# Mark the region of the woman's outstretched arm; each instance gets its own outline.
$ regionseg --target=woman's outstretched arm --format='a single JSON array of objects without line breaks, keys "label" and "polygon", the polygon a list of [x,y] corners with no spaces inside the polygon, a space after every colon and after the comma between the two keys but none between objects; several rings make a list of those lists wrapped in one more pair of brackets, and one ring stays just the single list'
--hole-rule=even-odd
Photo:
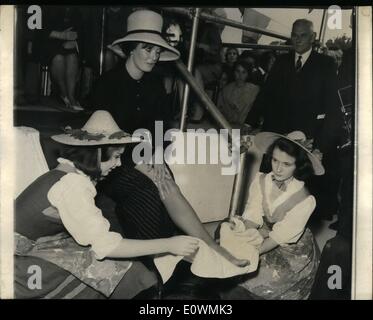
[{"label": "woman's outstretched arm", "polygon": [[274,241],[274,240],[269,237],[267,238],[266,238],[260,248],[259,253],[260,255],[270,251],[274,249],[278,246],[278,243]]},{"label": "woman's outstretched arm", "polygon": [[170,253],[183,256],[188,256],[194,253],[198,248],[199,244],[199,240],[195,238],[187,236],[176,236],[170,238],[147,240],[142,240],[122,239],[114,250],[113,250],[106,256],[113,258],[128,258],[165,253]]}]

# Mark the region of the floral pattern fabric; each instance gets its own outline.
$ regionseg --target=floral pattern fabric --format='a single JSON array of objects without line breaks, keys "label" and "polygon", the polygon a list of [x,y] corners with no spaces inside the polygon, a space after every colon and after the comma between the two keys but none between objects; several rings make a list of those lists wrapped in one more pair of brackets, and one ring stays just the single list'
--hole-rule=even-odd
[{"label": "floral pattern fabric", "polygon": [[74,239],[66,233],[61,233],[55,236],[39,238],[35,241],[30,240],[23,236],[15,233],[15,254],[21,256],[31,256],[40,258],[50,262],[69,272],[89,286],[109,297],[133,263],[126,260],[111,260],[107,259],[100,261],[95,258],[94,253],[88,246],[84,247],[76,243]]}]

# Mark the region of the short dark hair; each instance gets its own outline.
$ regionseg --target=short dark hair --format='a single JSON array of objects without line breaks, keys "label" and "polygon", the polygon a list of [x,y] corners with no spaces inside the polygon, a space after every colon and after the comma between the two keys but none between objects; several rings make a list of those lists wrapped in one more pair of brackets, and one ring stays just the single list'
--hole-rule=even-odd
[{"label": "short dark hair", "polygon": [[73,162],[75,167],[90,177],[94,180],[98,180],[101,176],[101,168],[100,166],[101,162],[108,161],[115,150],[125,146],[117,143],[116,145],[90,146],[72,146],[64,149],[61,155],[64,158],[69,160]]},{"label": "short dark hair", "polygon": [[293,29],[296,25],[302,25],[307,26],[312,32],[313,30],[313,22],[307,19],[299,19],[295,20],[292,26]]},{"label": "short dark hair", "polygon": [[[126,54],[127,58],[133,50],[140,44],[141,44],[145,45],[142,47],[147,47],[147,46],[151,47],[156,46],[158,45],[154,44],[138,41],[132,41],[128,42],[125,42],[120,44],[122,51]],[[162,52],[164,50],[161,46],[160,48]]]},{"label": "short dark hair", "polygon": [[234,73],[237,67],[240,66],[244,68],[247,71],[248,75],[246,79],[246,82],[253,82],[253,66],[246,62],[247,61],[242,60],[238,60],[234,65],[233,69],[233,73]]},{"label": "short dark hair", "polygon": [[98,149],[99,151],[99,146],[72,146],[63,150],[61,156],[73,162],[74,166],[93,179],[96,180],[100,177],[101,173],[100,164],[99,154]]},{"label": "short dark hair", "polygon": [[255,62],[255,63],[257,62],[257,58],[255,54],[252,50],[245,50],[243,51],[242,51],[239,57],[239,60],[245,60],[247,58],[252,58]]},{"label": "short dark hair", "polygon": [[272,171],[272,167],[271,163],[274,149],[277,148],[286,153],[290,156],[295,158],[295,162],[296,168],[293,175],[296,179],[303,181],[307,180],[310,176],[314,174],[314,170],[311,162],[305,150],[289,140],[284,138],[279,138],[269,146],[264,159],[264,170],[262,171],[268,172]]},{"label": "short dark hair", "polygon": [[225,59],[227,59],[228,53],[230,51],[235,51],[237,55],[237,59],[239,56],[239,52],[237,48],[233,47],[228,47],[225,53]]},{"label": "short dark hair", "polygon": [[109,160],[114,152],[115,151],[118,149],[123,148],[126,146],[123,144],[116,144],[114,145],[106,145],[102,146],[101,151],[101,162],[104,162]]},{"label": "short dark hair", "polygon": [[[272,57],[274,57],[276,60],[276,52],[271,50],[262,53],[259,58],[259,65],[264,68],[267,68],[269,62]],[[267,69],[266,71],[268,71]]]}]

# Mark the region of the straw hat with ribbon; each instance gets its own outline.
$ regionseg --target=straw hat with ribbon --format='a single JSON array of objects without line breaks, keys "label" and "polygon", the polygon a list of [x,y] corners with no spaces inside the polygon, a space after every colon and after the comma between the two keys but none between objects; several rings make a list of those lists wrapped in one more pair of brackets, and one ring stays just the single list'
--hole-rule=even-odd
[{"label": "straw hat with ribbon", "polygon": [[307,152],[307,155],[313,167],[315,175],[322,175],[326,172],[321,162],[322,155],[319,150],[313,149],[313,139],[307,139],[304,133],[300,131],[293,131],[287,135],[283,135],[271,132],[261,132],[257,134],[254,138],[254,142],[257,147],[261,152],[266,153],[270,145],[272,145],[277,139],[282,138],[290,141],[294,143]]},{"label": "straw hat with ribbon", "polygon": [[127,34],[122,38],[118,39],[111,44],[112,48],[121,43],[132,42],[141,42],[156,45],[164,49],[160,55],[159,61],[171,61],[179,59],[180,55],[179,51],[167,43],[162,34],[163,20],[162,16],[154,11],[146,10],[139,10],[134,12],[128,17],[127,24]]},{"label": "straw hat with ribbon", "polygon": [[109,112],[102,110],[98,110],[93,113],[84,126],[80,129],[72,129],[69,127],[65,127],[65,133],[51,136],[51,138],[59,143],[74,146],[94,146],[105,145],[124,144],[142,142],[141,138],[133,137],[128,133],[125,132],[120,129]]}]

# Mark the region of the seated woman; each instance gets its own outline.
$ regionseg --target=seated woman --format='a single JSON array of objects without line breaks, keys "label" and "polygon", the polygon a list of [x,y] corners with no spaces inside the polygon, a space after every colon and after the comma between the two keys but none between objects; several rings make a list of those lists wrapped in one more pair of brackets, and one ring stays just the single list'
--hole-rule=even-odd
[{"label": "seated woman", "polygon": [[[95,202],[96,191],[95,186],[96,182],[106,177],[110,171],[122,164],[120,159],[126,144],[139,142],[120,129],[107,111],[95,111],[82,129],[70,130],[63,134],[52,136],[53,140],[71,147],[66,150],[57,167],[38,178],[17,197],[15,204],[15,298],[132,298],[142,291],[157,283],[156,276],[139,262],[126,259],[168,252],[177,255],[189,255],[195,252],[198,247],[198,239],[186,236],[178,236],[160,239],[146,240],[134,240],[123,238],[121,234],[111,231],[111,223],[103,217],[101,210],[96,207]],[[38,281],[37,275],[39,271],[40,276]]]},{"label": "seated woman", "polygon": [[[173,61],[178,59],[180,55],[177,49],[169,45],[161,35],[163,20],[162,16],[155,12],[147,10],[138,10],[131,14],[127,21],[128,34],[124,37],[115,41],[112,45],[121,45],[127,54],[127,59],[123,67],[118,67],[106,73],[99,81],[92,97],[92,103],[99,108],[107,108],[121,127],[126,127],[131,133],[140,128],[149,130],[154,138],[156,122],[162,120],[166,130],[168,116],[166,95],[161,78],[154,74],[154,68],[159,61]],[[129,237],[139,239],[149,239],[170,237],[180,230],[187,234],[201,239],[236,265],[244,265],[247,261],[236,259],[217,244],[204,228],[197,215],[175,185],[175,195],[162,201],[157,187],[149,177],[134,167],[131,150],[127,147],[126,156],[122,158],[124,164],[112,171],[106,180],[98,184],[99,193],[104,194],[116,202],[116,212],[123,231]],[[163,176],[164,168],[157,164],[152,167]],[[143,21],[148,22],[145,27]]]},{"label": "seated woman", "polygon": [[226,85],[221,92],[219,97],[217,106],[232,125],[237,127],[241,127],[245,120],[247,115],[251,108],[259,91],[259,86],[256,85],[250,82],[250,67],[245,61],[238,61],[235,66],[234,71],[234,81]]},{"label": "seated woman", "polygon": [[56,84],[59,96],[65,107],[70,111],[83,111],[82,107],[76,98],[76,90],[79,77],[79,70],[80,58],[82,47],[83,28],[82,19],[82,15],[79,8],[72,6],[46,6],[43,10],[43,21],[42,40],[45,49],[43,53],[47,64],[50,65],[50,69],[52,81]]},{"label": "seated woman", "polygon": [[261,259],[258,271],[244,278],[238,286],[228,293],[226,298],[239,298],[245,295],[265,299],[308,299],[317,269],[319,258],[319,251],[312,234],[306,226],[308,220],[317,205],[315,199],[307,190],[304,182],[311,174],[320,175],[324,174],[324,169],[317,154],[311,152],[312,148],[311,144],[302,132],[296,131],[286,136],[274,133],[264,132],[257,134],[255,138],[255,143],[260,150],[268,155],[268,159],[271,169],[269,173],[258,173],[250,187],[249,198],[242,216],[246,228],[257,228],[264,240],[259,250]]},{"label": "seated woman", "polygon": [[239,56],[239,52],[237,48],[232,47],[228,47],[225,54],[225,62],[222,66],[223,71],[224,71],[227,73],[228,77],[228,82],[230,82],[234,81],[234,73],[235,65],[237,61]]}]

